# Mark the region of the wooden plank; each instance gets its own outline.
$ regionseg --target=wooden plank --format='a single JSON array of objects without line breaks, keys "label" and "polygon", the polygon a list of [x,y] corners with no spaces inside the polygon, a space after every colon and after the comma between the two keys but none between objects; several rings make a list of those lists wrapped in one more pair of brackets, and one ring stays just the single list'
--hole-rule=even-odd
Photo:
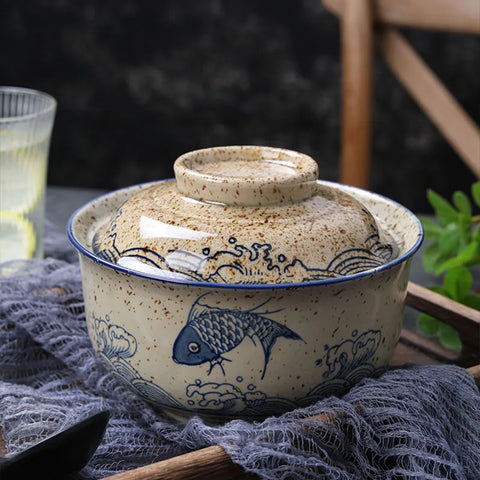
[{"label": "wooden plank", "polygon": [[[406,329],[402,329],[399,341],[399,345],[404,345],[409,347],[407,350],[406,355],[410,355],[410,358],[405,358],[402,363],[417,362],[415,358],[418,355],[423,355],[431,360],[418,363],[434,363],[438,362],[451,363],[458,361],[461,355],[460,352],[453,351],[444,347],[437,342],[425,336]],[[394,364],[391,360],[390,365]],[[418,351],[417,355],[413,354]]]},{"label": "wooden plank", "polygon": [[[393,26],[418,28],[465,33],[480,35],[480,0],[373,0],[373,8],[375,21]],[[342,15],[344,10],[346,0],[323,0],[324,6],[331,12],[337,15]]]},{"label": "wooden plank", "polygon": [[456,100],[400,33],[390,28],[381,28],[376,37],[378,46],[384,57],[386,62],[402,84],[429,117],[476,176],[480,179],[480,130]]},{"label": "wooden plank", "polygon": [[428,364],[433,364],[442,363],[435,359],[431,358],[429,353],[425,352],[419,350],[407,343],[403,342],[402,338],[401,338],[395,349],[390,360],[390,366],[394,367],[403,365],[407,363]]},{"label": "wooden plank", "polygon": [[468,307],[427,289],[413,282],[409,282],[407,291],[406,304],[422,312],[425,312],[443,321],[456,328],[458,331],[463,343],[480,350],[480,311]]},{"label": "wooden plank", "polygon": [[340,182],[346,184],[368,189],[369,183],[371,155],[372,115],[373,65],[373,24],[370,0],[346,0],[345,9],[341,24],[342,62],[342,137],[340,171]]}]

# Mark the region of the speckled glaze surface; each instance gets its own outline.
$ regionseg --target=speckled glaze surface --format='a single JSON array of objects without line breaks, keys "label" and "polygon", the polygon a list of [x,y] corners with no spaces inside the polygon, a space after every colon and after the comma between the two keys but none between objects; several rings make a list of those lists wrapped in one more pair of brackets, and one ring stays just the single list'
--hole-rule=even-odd
[{"label": "speckled glaze surface", "polygon": [[181,156],[175,163],[176,181],[161,182],[133,196],[114,213],[113,218],[97,231],[93,243],[94,253],[110,261],[151,274],[156,267],[158,275],[181,276],[199,281],[249,284],[298,282],[343,276],[380,266],[395,257],[398,251],[393,239],[378,226],[375,219],[365,206],[346,193],[317,182],[318,166],[312,158],[296,152],[275,148],[251,146],[235,146],[198,150]]},{"label": "speckled glaze surface", "polygon": [[[69,223],[69,235],[80,254],[87,323],[93,346],[109,367],[142,396],[153,404],[182,419],[196,413],[211,418],[258,418],[307,405],[328,395],[341,393],[365,376],[374,375],[386,367],[401,330],[410,258],[419,247],[423,236],[420,223],[412,213],[389,199],[355,188],[317,181],[318,188],[341,194],[346,193],[365,206],[378,223],[381,230],[390,233],[398,249],[398,255],[386,263],[351,275],[276,283],[230,283],[198,280],[170,272],[162,278],[115,263],[93,252],[93,237],[98,230],[124,202],[139,193],[152,192],[152,184],[136,186],[114,192],[91,202],[75,213]],[[237,234],[235,245],[249,243]]]}]

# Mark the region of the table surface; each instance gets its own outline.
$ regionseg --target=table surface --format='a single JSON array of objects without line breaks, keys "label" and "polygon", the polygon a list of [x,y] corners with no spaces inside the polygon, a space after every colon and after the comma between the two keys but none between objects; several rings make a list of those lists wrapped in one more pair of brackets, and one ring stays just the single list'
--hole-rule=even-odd
[{"label": "table surface", "polygon": [[68,187],[54,186],[48,186],[46,197],[46,217],[61,229],[65,231],[68,220],[74,211],[89,201],[105,193],[105,190]]}]

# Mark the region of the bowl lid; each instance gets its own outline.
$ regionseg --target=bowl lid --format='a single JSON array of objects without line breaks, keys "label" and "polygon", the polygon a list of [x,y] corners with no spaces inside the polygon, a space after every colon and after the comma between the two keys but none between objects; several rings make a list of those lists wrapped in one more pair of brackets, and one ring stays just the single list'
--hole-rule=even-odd
[{"label": "bowl lid", "polygon": [[283,149],[253,146],[229,146],[193,151],[179,157],[174,166],[176,180],[159,182],[129,198],[95,234],[92,242],[94,253],[107,260],[146,273],[185,277],[204,282],[243,284],[295,283],[350,275],[381,266],[397,256],[397,248],[392,236],[380,229],[373,215],[357,200],[343,191],[318,182],[318,165],[310,156]]}]

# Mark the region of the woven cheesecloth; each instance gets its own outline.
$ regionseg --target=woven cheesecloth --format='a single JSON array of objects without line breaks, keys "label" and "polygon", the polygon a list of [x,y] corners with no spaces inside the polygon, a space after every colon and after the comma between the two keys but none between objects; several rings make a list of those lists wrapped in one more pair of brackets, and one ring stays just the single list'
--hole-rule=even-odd
[{"label": "woven cheesecloth", "polygon": [[[49,225],[46,238],[46,259],[0,265],[0,274],[9,268],[9,275],[0,277],[0,422],[10,456],[17,453],[103,409],[109,409],[111,416],[104,439],[90,462],[75,478],[97,479],[196,449],[216,444],[222,445],[235,463],[265,479],[465,479],[480,480],[480,395],[470,375],[457,366],[426,366],[412,365],[386,372],[380,378],[363,380],[341,398],[331,397],[310,406],[259,422],[233,421],[221,426],[209,426],[196,416],[184,424],[175,423],[152,408],[108,371],[91,346],[86,330],[79,268],[75,253],[64,236]],[[313,422],[307,418],[320,415],[329,421]]]}]

